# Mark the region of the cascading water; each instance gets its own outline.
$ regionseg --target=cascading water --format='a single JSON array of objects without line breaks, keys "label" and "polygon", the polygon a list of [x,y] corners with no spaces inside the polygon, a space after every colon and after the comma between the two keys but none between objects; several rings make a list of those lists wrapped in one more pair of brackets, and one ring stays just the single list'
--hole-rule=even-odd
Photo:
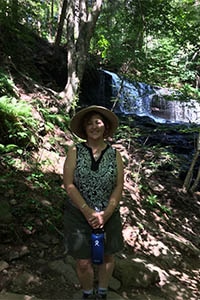
[{"label": "cascading water", "polygon": [[183,102],[175,100],[169,101],[166,100],[162,97],[159,98],[154,101],[154,97],[152,100],[151,107],[152,105],[152,112],[154,116],[159,116],[159,117],[174,123],[184,122],[185,123],[193,123],[200,124],[200,103],[194,100],[190,100],[189,102]]},{"label": "cascading water", "polygon": [[151,98],[154,93],[155,95],[155,92],[152,87],[146,84],[140,83],[131,83],[124,79],[121,79],[117,74],[104,70],[105,73],[109,74],[112,78],[112,93],[114,102],[113,106],[116,113],[125,115],[130,114],[143,115],[147,115],[151,110],[150,106],[151,102]]},{"label": "cascading water", "polygon": [[156,121],[156,122],[163,123],[167,122],[178,123],[182,122],[187,123],[193,123],[200,124],[200,105],[198,101],[192,100],[188,102],[183,102],[176,100],[166,100],[165,97],[170,97],[174,99],[178,99],[178,92],[163,88],[153,87],[149,85],[144,83],[138,82],[133,83],[121,78],[116,74],[109,71],[103,70],[105,73],[110,75],[112,79],[112,94],[113,108],[116,114],[129,115],[148,116]]}]

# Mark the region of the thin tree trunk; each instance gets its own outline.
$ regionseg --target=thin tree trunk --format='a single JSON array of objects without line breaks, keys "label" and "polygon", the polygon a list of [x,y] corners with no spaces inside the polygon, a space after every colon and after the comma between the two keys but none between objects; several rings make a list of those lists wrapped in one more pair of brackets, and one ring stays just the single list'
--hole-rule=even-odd
[{"label": "thin tree trunk", "polygon": [[92,2],[91,6],[88,6],[88,0],[73,0],[68,3],[67,36],[67,48],[68,80],[64,90],[60,95],[63,99],[66,104],[66,109],[69,110],[72,104],[76,99],[78,95],[80,83],[82,79],[86,63],[91,38],[94,32],[97,20],[99,16],[103,0],[97,0]]},{"label": "thin tree trunk", "polygon": [[183,187],[187,190],[189,190],[189,189],[191,182],[193,174],[193,170],[197,160],[199,156],[199,151],[197,151],[194,156],[192,162],[188,171],[186,177],[184,181]]},{"label": "thin tree trunk", "polygon": [[61,40],[63,31],[64,23],[66,16],[67,9],[68,5],[68,0],[63,0],[62,8],[59,21],[56,37],[55,41],[55,45],[60,45]]},{"label": "thin tree trunk", "polygon": [[193,193],[196,189],[200,181],[200,167],[199,167],[197,176],[193,184],[190,189],[191,192]]},{"label": "thin tree trunk", "polygon": [[[195,165],[199,157],[200,153],[200,132],[198,135],[197,144],[197,148],[196,153],[195,153],[191,164],[185,179],[184,182],[183,187],[187,190],[189,190],[190,189],[191,179],[192,181],[193,172]],[[191,190],[194,190],[198,184],[198,183],[200,179],[200,170],[199,170],[195,181],[191,189]]]}]

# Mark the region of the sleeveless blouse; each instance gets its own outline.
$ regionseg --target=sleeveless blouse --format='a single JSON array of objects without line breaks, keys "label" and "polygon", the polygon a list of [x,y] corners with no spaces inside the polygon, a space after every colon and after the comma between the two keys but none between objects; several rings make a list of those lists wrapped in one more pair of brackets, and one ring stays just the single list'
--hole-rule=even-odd
[{"label": "sleeveless blouse", "polygon": [[100,156],[96,162],[92,153],[92,149],[88,147],[85,143],[81,143],[76,145],[77,153],[77,157],[76,166],[74,174],[74,183],[88,205],[92,208],[98,211],[104,210],[108,204],[110,196],[112,192],[116,185],[117,177],[117,170],[116,151],[111,145],[107,144],[107,146],[102,152]]}]

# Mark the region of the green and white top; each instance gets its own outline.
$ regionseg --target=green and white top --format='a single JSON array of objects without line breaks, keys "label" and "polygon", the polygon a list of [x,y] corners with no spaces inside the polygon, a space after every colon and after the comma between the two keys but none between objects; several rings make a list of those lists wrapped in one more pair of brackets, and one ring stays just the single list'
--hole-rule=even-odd
[{"label": "green and white top", "polygon": [[98,160],[95,160],[92,153],[92,149],[88,147],[85,143],[81,143],[76,145],[77,151],[77,157],[76,166],[74,174],[74,183],[88,205],[92,208],[98,211],[104,210],[107,207],[109,200],[111,194],[116,185],[117,177],[117,171],[116,150],[111,145],[107,144],[107,146],[102,152]]}]

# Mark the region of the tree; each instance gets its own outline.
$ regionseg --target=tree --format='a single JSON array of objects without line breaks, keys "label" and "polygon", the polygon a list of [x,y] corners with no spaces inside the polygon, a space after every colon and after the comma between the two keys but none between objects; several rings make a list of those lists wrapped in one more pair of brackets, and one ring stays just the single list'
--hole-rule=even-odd
[{"label": "tree", "polygon": [[117,9],[104,8],[101,13],[92,41],[92,54],[97,55],[99,60],[104,67],[113,70],[117,70],[117,73],[122,73],[132,79],[146,82],[157,85],[176,86],[180,87],[180,83],[189,83],[199,85],[198,80],[195,76],[197,72],[199,77],[199,37],[200,31],[199,20],[199,12],[200,8],[199,1],[191,0],[117,0],[113,5],[117,5]]},{"label": "tree", "polygon": [[73,102],[74,101],[79,89],[80,83],[82,79],[90,45],[90,41],[94,32],[95,27],[100,13],[103,0],[90,1],[84,0],[63,0],[63,6],[67,4],[67,10],[66,8],[67,16],[67,62],[68,80],[63,92],[60,94],[66,104],[67,111],[70,109]]},{"label": "tree", "polygon": [[36,0],[0,0],[0,15],[1,29],[3,23],[14,29],[20,30],[18,25],[22,24],[37,32],[41,36],[51,41],[55,39],[55,44],[65,46],[68,65],[67,69],[68,81],[61,95],[67,105],[68,109],[78,93],[88,55],[93,58],[97,68],[101,66],[126,76],[130,79],[163,86],[180,87],[188,84],[198,89],[200,85],[200,53],[199,49],[200,21],[199,15],[200,9],[200,0],[82,0],[50,0],[46,1]]},{"label": "tree", "polygon": [[66,13],[68,5],[68,0],[63,0],[63,1],[60,17],[59,21],[58,26],[57,32],[55,40],[55,45],[59,45],[61,41],[63,31],[64,23],[66,15]]}]

